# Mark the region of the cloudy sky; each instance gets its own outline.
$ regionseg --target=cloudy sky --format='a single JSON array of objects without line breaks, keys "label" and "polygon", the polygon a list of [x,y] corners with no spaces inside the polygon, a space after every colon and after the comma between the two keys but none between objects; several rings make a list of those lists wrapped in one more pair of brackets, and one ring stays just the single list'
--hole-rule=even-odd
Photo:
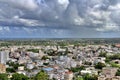
[{"label": "cloudy sky", "polygon": [[0,0],[0,38],[107,38],[120,37],[120,0]]}]

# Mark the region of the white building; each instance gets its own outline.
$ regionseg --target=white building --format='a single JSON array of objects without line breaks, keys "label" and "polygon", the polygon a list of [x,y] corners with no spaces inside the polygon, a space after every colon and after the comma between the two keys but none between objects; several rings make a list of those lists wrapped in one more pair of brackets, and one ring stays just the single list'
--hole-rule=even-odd
[{"label": "white building", "polygon": [[0,63],[5,64],[6,64],[6,63],[9,59],[9,52],[5,51],[1,51],[0,54]]},{"label": "white building", "polygon": [[27,68],[29,69],[33,69],[34,67],[35,66],[31,63],[29,64],[27,64]]},{"label": "white building", "polygon": [[93,73],[89,70],[81,70],[81,74],[83,75],[86,74],[90,74]]}]

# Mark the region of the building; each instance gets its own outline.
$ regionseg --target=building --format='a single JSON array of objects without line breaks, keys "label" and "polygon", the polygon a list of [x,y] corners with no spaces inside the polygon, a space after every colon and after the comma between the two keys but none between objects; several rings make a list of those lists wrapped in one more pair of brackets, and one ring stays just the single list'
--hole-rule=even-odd
[{"label": "building", "polygon": [[1,51],[0,54],[0,63],[2,64],[6,64],[6,63],[9,59],[9,52],[7,51]]},{"label": "building", "polygon": [[105,68],[103,68],[102,71],[102,75],[106,75],[105,76],[110,78],[115,76],[116,72],[117,72],[117,68],[107,67]]},{"label": "building", "polygon": [[91,74],[92,72],[89,70],[81,70],[81,74],[83,75],[87,74]]},{"label": "building", "polygon": [[120,76],[116,76],[111,78],[108,77],[108,78],[105,76],[102,76],[98,77],[98,80],[120,80]]},{"label": "building", "polygon": [[102,75],[103,76],[99,76],[98,79],[99,80],[105,80],[106,78],[106,77]]},{"label": "building", "polygon": [[111,79],[113,80],[120,80],[120,76],[116,76]]},{"label": "building", "polygon": [[73,80],[74,74],[73,76],[73,72],[69,71],[65,72],[65,80]]},{"label": "building", "polygon": [[19,72],[20,71],[23,71],[24,70],[24,66],[22,66],[18,67]]},{"label": "building", "polygon": [[115,76],[116,72],[117,72],[117,68],[107,67],[102,69],[102,73],[101,76],[98,77],[98,80],[120,80],[120,77]]},{"label": "building", "polygon": [[34,64],[30,63],[28,63],[26,67],[29,69],[33,69],[34,68]]},{"label": "building", "polygon": [[4,64],[0,64],[0,73],[6,73],[6,66]]}]

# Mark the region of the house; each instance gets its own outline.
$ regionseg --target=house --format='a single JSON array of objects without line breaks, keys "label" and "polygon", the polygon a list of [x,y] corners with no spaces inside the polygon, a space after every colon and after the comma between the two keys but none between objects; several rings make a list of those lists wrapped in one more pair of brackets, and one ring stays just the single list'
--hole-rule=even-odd
[{"label": "house", "polygon": [[65,73],[65,80],[73,80],[73,75],[74,77],[73,72],[69,71],[68,71],[66,72]]},{"label": "house", "polygon": [[6,73],[6,66],[4,64],[0,64],[0,73]]},{"label": "house", "polygon": [[98,77],[98,80],[120,80],[120,77],[115,76],[116,72],[117,72],[117,68],[107,67],[102,69],[102,73],[101,76]]},{"label": "house", "polygon": [[106,67],[102,69],[102,75],[105,75],[107,77],[114,77],[117,71],[117,68],[107,67]]}]

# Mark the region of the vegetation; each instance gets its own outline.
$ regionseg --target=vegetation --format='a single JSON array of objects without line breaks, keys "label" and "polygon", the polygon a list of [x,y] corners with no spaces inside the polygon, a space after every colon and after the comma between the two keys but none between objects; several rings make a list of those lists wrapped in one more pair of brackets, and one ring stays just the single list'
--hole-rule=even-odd
[{"label": "vegetation", "polygon": [[50,64],[48,63],[43,63],[43,65],[48,66]]},{"label": "vegetation", "polygon": [[11,70],[10,69],[10,68],[6,69],[9,71],[12,71],[12,69],[13,71],[17,69],[18,69],[19,66],[25,66],[22,64],[11,62],[7,62],[7,66],[8,65],[13,67],[13,69],[11,68]]},{"label": "vegetation", "polygon": [[117,64],[113,62],[110,62],[110,64],[113,68],[114,67],[120,68],[120,64]]},{"label": "vegetation", "polygon": [[99,57],[106,57],[107,55],[107,53],[105,52],[101,52],[99,55]]},{"label": "vegetation", "polygon": [[8,75],[6,74],[0,74],[0,80],[8,80]]},{"label": "vegetation", "polygon": [[14,75],[13,73],[11,80],[27,80],[30,79],[26,76],[22,74],[15,73]]},{"label": "vegetation", "polygon": [[49,80],[48,76],[44,71],[40,71],[35,77],[34,80]]},{"label": "vegetation", "polygon": [[54,50],[52,49],[50,49],[44,52],[50,56],[55,56],[56,55]]},{"label": "vegetation", "polygon": [[61,51],[57,52],[55,50],[51,49],[44,51],[47,55],[52,56],[56,56],[67,55],[69,53],[68,48],[64,47],[65,51]]},{"label": "vegetation", "polygon": [[106,65],[104,63],[98,62],[95,66],[96,69],[103,69],[101,68],[106,67]]},{"label": "vegetation", "polygon": [[120,68],[120,64],[118,64],[110,61],[120,59],[120,54],[113,54],[115,55],[106,56],[106,58],[105,62],[109,64],[113,67],[117,67]]},{"label": "vegetation", "polygon": [[120,59],[120,54],[115,54],[111,56],[108,56],[109,59],[112,60]]},{"label": "vegetation", "polygon": [[27,49],[27,51],[34,52],[35,53],[39,53],[39,49]]},{"label": "vegetation", "polygon": [[78,77],[74,80],[84,80],[82,77]]},{"label": "vegetation", "polygon": [[43,60],[49,59],[49,57],[47,56],[43,56],[42,59]]},{"label": "vegetation", "polygon": [[116,71],[116,76],[120,76],[120,69],[118,69],[117,73]]},{"label": "vegetation", "polygon": [[78,77],[74,80],[98,80],[98,76],[96,75],[91,75],[87,74],[82,77]]},{"label": "vegetation", "polygon": [[83,76],[83,80],[98,80],[98,76],[96,75],[92,75],[92,76],[88,74],[87,74]]},{"label": "vegetation", "polygon": [[14,68],[6,68],[6,71],[11,73],[16,72]]},{"label": "vegetation", "polygon": [[83,64],[88,65],[92,65],[92,62],[89,62],[87,61]]},{"label": "vegetation", "polygon": [[55,39],[57,40],[51,39],[42,40],[40,39],[18,39],[20,40],[16,39],[8,39],[3,41],[1,38],[0,42],[0,46],[10,46],[17,45],[15,46],[24,45],[30,45],[35,46],[42,45],[46,46],[49,45],[55,45],[66,46],[70,44],[71,45],[80,46],[78,45],[84,46],[88,44],[105,44],[103,43],[108,44],[112,44],[114,46],[115,43],[120,43],[120,40],[118,39],[76,39],[72,40],[71,38],[71,40],[65,39],[64,40],[60,39]]},{"label": "vegetation", "polygon": [[85,69],[85,67],[83,66],[78,67],[69,69],[73,72],[78,72]]}]

